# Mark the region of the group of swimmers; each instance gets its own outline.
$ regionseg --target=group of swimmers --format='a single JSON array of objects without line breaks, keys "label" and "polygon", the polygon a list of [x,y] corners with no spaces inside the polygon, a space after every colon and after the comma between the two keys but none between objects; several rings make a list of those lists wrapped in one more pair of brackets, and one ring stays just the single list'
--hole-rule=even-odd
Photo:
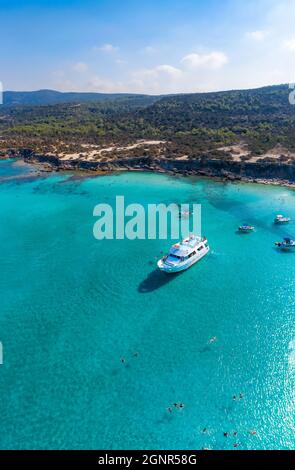
[{"label": "group of swimmers", "polygon": [[186,406],[184,404],[180,402],[181,403],[174,403],[173,406],[169,406],[167,409],[168,412],[171,413],[172,413],[173,409],[182,409]]},{"label": "group of swimmers", "polygon": [[241,400],[245,397],[244,396],[241,392],[238,396],[234,395],[233,398],[233,400],[238,401],[236,400]]},{"label": "group of swimmers", "polygon": [[[249,430],[251,431],[248,431],[251,436],[255,436],[257,435],[257,431],[253,430]],[[224,432],[223,435],[226,439],[227,438],[231,436],[231,433],[228,432]],[[237,437],[239,432],[235,431],[232,433],[233,437]],[[239,444],[238,443],[234,443],[233,446],[234,448],[238,448],[239,446]],[[207,427],[206,429],[205,427],[202,432],[205,433],[209,432],[208,431]],[[212,449],[208,448],[203,447],[202,450],[210,450]]]},{"label": "group of swimmers", "polygon": [[[168,413],[172,413],[174,409],[182,410],[185,406],[184,403],[180,402],[177,403],[175,403],[167,408]],[[243,393],[239,393],[239,395],[234,395],[232,399],[236,401],[241,400],[245,397]],[[219,338],[215,337],[213,337],[209,340],[209,344],[213,344],[217,342]],[[252,436],[253,436],[257,435],[257,431],[253,430],[252,430],[248,433]],[[231,434],[228,432],[224,432],[223,435],[226,438],[230,437]],[[134,354],[133,352],[133,357],[135,358],[139,356],[139,352],[135,352]],[[123,356],[121,359],[121,363],[124,364],[126,363],[126,360]],[[234,442],[233,446],[234,448],[238,448],[239,444]],[[238,432],[234,431],[232,435],[237,438]],[[209,429],[205,428],[204,428],[202,432],[207,434],[208,430]],[[202,450],[211,450],[208,448],[202,448]]]},{"label": "group of swimmers", "polygon": [[[121,358],[121,363],[124,364],[126,363],[126,358],[124,357]],[[136,358],[140,355],[138,354],[140,353],[136,352],[134,354],[133,352],[133,357]]]}]

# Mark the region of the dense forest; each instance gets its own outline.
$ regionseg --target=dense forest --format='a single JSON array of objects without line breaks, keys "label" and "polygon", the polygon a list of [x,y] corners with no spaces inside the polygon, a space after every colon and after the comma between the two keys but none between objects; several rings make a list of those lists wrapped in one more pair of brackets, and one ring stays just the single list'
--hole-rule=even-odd
[{"label": "dense forest", "polygon": [[6,147],[27,147],[39,151],[60,151],[65,145],[69,148],[79,148],[83,143],[102,145],[112,143],[124,144],[139,139],[163,139],[169,141],[171,154],[184,153],[192,158],[200,153],[241,142],[246,143],[253,155],[259,155],[279,144],[291,151],[295,151],[295,107],[289,103],[289,89],[287,85],[283,85],[251,90],[161,96],[131,95],[115,95],[88,93],[60,93],[48,90],[24,93],[8,92],[4,98],[4,105],[0,107],[0,128],[2,149]]}]

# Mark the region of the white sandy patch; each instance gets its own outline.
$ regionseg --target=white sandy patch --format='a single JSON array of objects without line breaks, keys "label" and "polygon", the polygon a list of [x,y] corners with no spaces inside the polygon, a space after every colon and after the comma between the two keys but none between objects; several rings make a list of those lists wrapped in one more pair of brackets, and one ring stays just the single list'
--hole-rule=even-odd
[{"label": "white sandy patch", "polygon": [[290,152],[285,148],[279,144],[262,155],[252,156],[247,144],[243,143],[234,145],[218,148],[218,150],[223,152],[230,153],[234,161],[238,162],[242,161],[243,157],[250,157],[246,161],[251,163],[255,163],[266,158],[278,159],[282,156],[284,156],[291,160],[295,160],[295,153]]},{"label": "white sandy patch", "polygon": [[188,160],[188,155],[182,155],[184,156],[177,157],[176,160],[183,161]]},{"label": "white sandy patch", "polygon": [[280,159],[281,156],[283,156],[290,160],[294,160],[295,158],[295,153],[293,153],[289,151],[285,148],[279,144],[264,154],[260,156],[254,157],[252,157],[250,161],[252,162],[256,162],[263,159],[268,158],[276,159]]},{"label": "white sandy patch", "polygon": [[235,145],[218,148],[219,151],[224,151],[222,152],[230,153],[234,161],[241,161],[241,158],[244,157],[251,155],[247,145],[242,143],[241,144],[237,144]]},{"label": "white sandy patch", "polygon": [[116,151],[124,152],[138,148],[142,147],[146,147],[159,145],[167,143],[164,141],[152,140],[148,141],[146,140],[142,140],[135,143],[128,145],[124,147],[118,147],[114,145],[108,147],[102,148],[96,145],[90,144],[82,144],[81,146],[85,151],[78,153],[64,154],[60,154],[60,159],[64,161],[67,160],[73,160],[84,159],[88,161],[94,161],[98,159],[105,154]]}]

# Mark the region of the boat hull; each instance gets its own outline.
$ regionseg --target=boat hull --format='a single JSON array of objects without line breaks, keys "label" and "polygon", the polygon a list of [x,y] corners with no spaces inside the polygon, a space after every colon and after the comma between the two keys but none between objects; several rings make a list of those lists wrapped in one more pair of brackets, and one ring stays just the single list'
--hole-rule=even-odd
[{"label": "boat hull", "polygon": [[188,269],[199,261],[209,253],[210,249],[209,247],[206,247],[202,253],[199,253],[195,256],[191,258],[187,261],[182,263],[178,263],[177,265],[175,265],[166,264],[164,259],[160,260],[157,264],[159,269],[163,272],[170,274],[178,273],[184,271]]},{"label": "boat hull", "polygon": [[239,232],[242,233],[252,233],[254,230],[254,228],[249,229],[245,229],[239,228]]},{"label": "boat hull", "polygon": [[281,245],[277,244],[278,249],[279,249],[283,251],[295,251],[295,245],[289,245],[291,246],[285,245]]}]

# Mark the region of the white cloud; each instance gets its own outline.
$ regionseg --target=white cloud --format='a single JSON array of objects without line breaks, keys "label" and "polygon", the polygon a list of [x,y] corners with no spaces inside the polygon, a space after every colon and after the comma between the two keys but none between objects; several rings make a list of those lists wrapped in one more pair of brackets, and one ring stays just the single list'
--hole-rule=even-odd
[{"label": "white cloud", "polygon": [[124,89],[124,83],[115,81],[97,76],[92,76],[88,81],[86,85],[86,89],[90,91],[102,92],[107,93],[115,93],[122,92]]},{"label": "white cloud", "polygon": [[97,51],[99,51],[110,54],[117,52],[119,49],[119,48],[111,44],[107,43],[100,46],[96,46],[92,49],[96,52]]},{"label": "white cloud", "polygon": [[153,68],[134,71],[126,84],[127,89],[142,93],[142,92],[156,94],[161,94],[165,89],[167,93],[171,93],[181,88],[183,77],[183,71],[171,65],[165,64],[161,64]]},{"label": "white cloud", "polygon": [[72,67],[74,71],[81,73],[86,72],[88,69],[88,65],[86,63],[82,62],[77,62],[77,63],[72,66],[74,67]]},{"label": "white cloud", "polygon": [[295,37],[289,39],[284,41],[283,44],[284,49],[289,50],[287,51],[295,52]]},{"label": "white cloud", "polygon": [[177,79],[181,77],[183,72],[179,69],[173,66],[165,64],[154,67],[154,68],[150,69],[144,69],[140,71],[136,72],[135,76],[140,79],[152,78],[155,79],[163,77],[168,77],[173,79]]},{"label": "white cloud", "polygon": [[246,38],[250,39],[257,42],[261,42],[264,41],[269,34],[269,32],[264,30],[256,30],[258,31],[247,32],[246,34]]},{"label": "white cloud", "polygon": [[229,60],[226,54],[222,52],[216,51],[207,54],[203,54],[193,53],[187,55],[180,61],[185,65],[191,68],[199,68],[199,67],[215,69],[220,68],[227,64]]},{"label": "white cloud", "polygon": [[172,78],[177,79],[181,77],[182,73],[183,72],[179,69],[173,66],[164,64],[164,65],[157,66],[154,70],[154,71],[157,75],[161,75],[162,74],[170,76]]}]

